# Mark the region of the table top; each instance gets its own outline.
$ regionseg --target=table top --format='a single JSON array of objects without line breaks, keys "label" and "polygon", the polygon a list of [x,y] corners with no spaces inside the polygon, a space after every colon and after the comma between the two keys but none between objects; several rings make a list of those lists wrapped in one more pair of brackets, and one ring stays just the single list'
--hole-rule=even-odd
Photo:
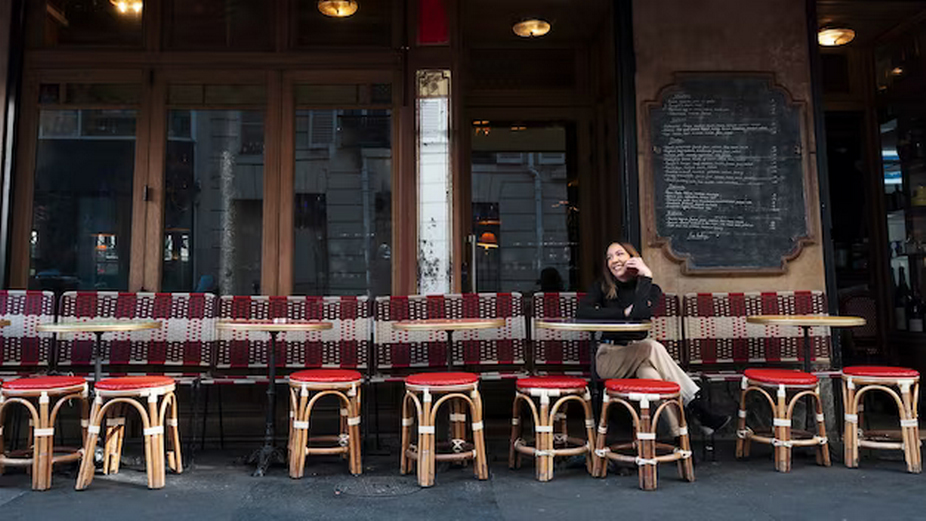
[{"label": "table top", "polygon": [[297,331],[316,331],[329,330],[333,328],[333,324],[330,322],[313,320],[312,321],[281,319],[267,320],[259,320],[242,319],[238,320],[221,320],[216,323],[216,329],[223,330],[254,331],[276,332]]},{"label": "table top", "polygon": [[407,331],[448,331],[469,330],[499,328],[506,324],[505,319],[492,319],[468,318],[466,319],[431,319],[405,320],[396,322],[392,325],[395,329]]},{"label": "table top", "polygon": [[639,321],[600,321],[565,319],[542,319],[535,321],[537,328],[555,330],[596,332],[636,332],[647,331],[652,328],[652,324],[649,320]]},{"label": "table top", "polygon": [[770,325],[813,326],[846,327],[862,326],[866,324],[866,320],[864,318],[852,316],[838,316],[815,314],[809,315],[757,315],[745,317],[748,323]]},{"label": "table top", "polygon": [[160,329],[162,325],[161,321],[151,320],[134,320],[128,321],[124,320],[120,321],[116,320],[94,320],[85,322],[70,322],[64,323],[42,324],[35,327],[38,332],[70,333],[91,332],[125,332],[155,329]]},{"label": "table top", "polygon": [[6,319],[0,319],[0,327],[6,327],[11,325],[11,321]]}]

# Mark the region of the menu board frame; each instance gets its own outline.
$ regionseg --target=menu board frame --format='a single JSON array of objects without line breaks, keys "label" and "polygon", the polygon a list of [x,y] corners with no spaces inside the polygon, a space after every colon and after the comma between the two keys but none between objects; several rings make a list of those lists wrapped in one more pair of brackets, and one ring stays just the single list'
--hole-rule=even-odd
[{"label": "menu board frame", "polygon": [[[811,175],[813,171],[811,161],[815,149],[810,146],[808,132],[808,110],[805,102],[795,100],[788,90],[776,82],[774,73],[756,72],[702,72],[678,72],[673,75],[673,83],[664,86],[659,92],[656,100],[643,102],[642,135],[645,143],[642,148],[643,162],[651,171],[643,179],[644,200],[644,233],[650,246],[660,248],[669,259],[680,264],[682,273],[688,275],[779,275],[787,272],[787,264],[799,257],[805,246],[815,243],[816,215],[812,210],[818,198],[814,190],[817,185]],[[803,207],[793,210],[803,210],[803,230],[790,238],[790,247],[766,252],[768,258],[777,260],[762,266],[732,264],[719,266],[700,263],[701,258],[685,250],[684,241],[673,241],[673,236],[660,236],[656,200],[656,188],[666,182],[659,182],[655,177],[664,174],[658,164],[653,135],[653,115],[656,110],[664,110],[666,101],[671,96],[684,91],[687,84],[694,81],[735,82],[745,80],[757,81],[767,87],[770,92],[781,96],[789,109],[796,114],[800,135],[799,170],[793,176],[800,176],[803,190]],[[719,237],[713,241],[717,255],[721,255],[728,238]]]}]

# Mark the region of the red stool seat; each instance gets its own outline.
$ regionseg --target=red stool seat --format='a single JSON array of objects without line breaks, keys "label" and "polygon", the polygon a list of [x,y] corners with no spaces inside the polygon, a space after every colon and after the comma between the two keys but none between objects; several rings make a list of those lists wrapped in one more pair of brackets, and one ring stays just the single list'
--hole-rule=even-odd
[{"label": "red stool seat", "polygon": [[790,385],[813,385],[817,383],[818,379],[815,375],[797,370],[781,369],[748,369],[743,372],[745,377],[752,380],[764,383]]},{"label": "red stool seat", "polygon": [[605,386],[608,391],[624,393],[641,393],[664,394],[668,395],[680,392],[680,386],[676,383],[667,381],[651,379],[610,379],[605,381]]},{"label": "red stool seat", "polygon": [[334,369],[317,369],[313,370],[306,370],[295,372],[289,376],[290,380],[300,382],[323,383],[332,383],[353,382],[362,380],[363,376],[360,372],[352,370]]},{"label": "red stool seat", "polygon": [[38,391],[45,390],[50,390],[58,388],[67,388],[81,385],[85,383],[84,379],[80,377],[68,376],[39,376],[35,377],[27,377],[9,381],[2,384],[2,388],[7,390],[28,391],[34,390]]},{"label": "red stool seat", "polygon": [[419,386],[453,386],[473,384],[479,382],[479,376],[473,373],[457,372],[448,372],[444,373],[421,373],[409,376],[405,379],[407,384]]},{"label": "red stool seat", "polygon": [[515,385],[520,389],[534,388],[543,389],[568,389],[583,388],[587,385],[585,380],[581,378],[560,376],[547,376],[545,377],[530,377],[518,379]]},{"label": "red stool seat", "polygon": [[164,376],[130,376],[128,377],[110,378],[99,381],[95,384],[95,388],[100,390],[119,391],[125,391],[168,386],[176,383],[172,378]]},{"label": "red stool seat", "polygon": [[843,374],[850,376],[867,377],[892,378],[915,378],[919,376],[919,372],[913,369],[900,367],[882,366],[852,366],[843,368]]}]

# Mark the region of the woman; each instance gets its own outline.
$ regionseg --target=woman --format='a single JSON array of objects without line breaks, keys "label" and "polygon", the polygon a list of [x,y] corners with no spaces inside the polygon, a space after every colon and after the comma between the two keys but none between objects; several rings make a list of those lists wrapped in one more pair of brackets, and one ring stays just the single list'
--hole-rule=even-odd
[{"label": "woman", "polygon": [[[709,411],[700,397],[698,385],[675,363],[662,344],[651,338],[644,332],[631,333],[604,333],[596,355],[596,370],[599,377],[603,379],[632,377],[672,381],[680,385],[682,401],[708,434],[723,427],[731,417],[716,415]],[[607,320],[647,320],[651,318],[653,307],[658,304],[662,291],[652,280],[652,272],[632,244],[615,242],[609,245],[601,279],[593,285],[579,304],[576,318]],[[674,413],[669,413],[667,417],[673,436],[678,436],[678,421]]]}]

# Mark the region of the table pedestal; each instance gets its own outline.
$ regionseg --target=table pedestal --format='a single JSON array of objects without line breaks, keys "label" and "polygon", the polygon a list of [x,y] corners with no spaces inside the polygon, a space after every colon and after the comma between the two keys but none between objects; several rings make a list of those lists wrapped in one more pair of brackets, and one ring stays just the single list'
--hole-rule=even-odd
[{"label": "table pedestal", "polygon": [[285,463],[285,455],[282,449],[275,446],[275,385],[276,363],[276,342],[279,331],[269,331],[270,339],[269,367],[268,371],[269,381],[266,393],[267,399],[264,442],[262,446],[251,453],[247,460],[248,465],[256,463],[257,467],[251,476],[263,477],[271,463]]}]

